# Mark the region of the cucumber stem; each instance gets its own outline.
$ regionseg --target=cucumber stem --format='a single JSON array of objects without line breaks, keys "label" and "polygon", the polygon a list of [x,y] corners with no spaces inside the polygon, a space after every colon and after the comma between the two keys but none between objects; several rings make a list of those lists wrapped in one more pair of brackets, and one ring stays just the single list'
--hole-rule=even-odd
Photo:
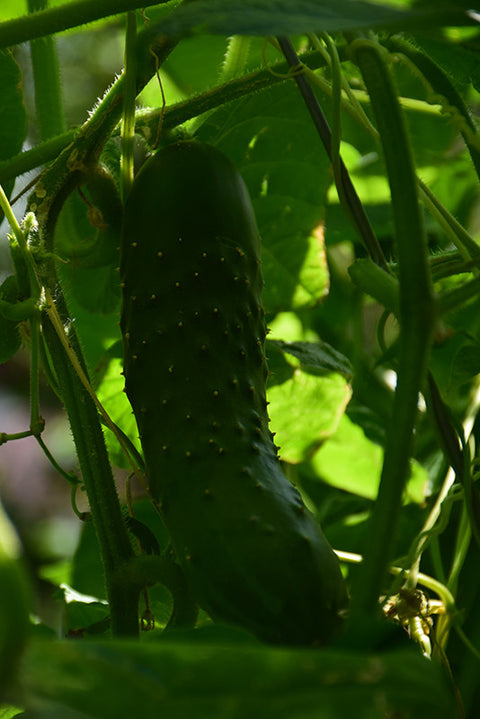
[{"label": "cucumber stem", "polygon": [[[138,601],[139,589],[137,585],[131,585],[123,579],[123,571],[134,555],[124,523],[103,435],[98,418],[96,405],[79,378],[46,311],[42,319],[42,329],[47,347],[53,361],[61,394],[68,416],[77,452],[78,459],[102,556],[107,593],[110,607],[112,631],[113,635],[138,636]],[[74,333],[70,331],[69,340],[77,356],[81,357],[78,341]],[[65,308],[61,297],[57,301],[57,310],[65,316]]]}]

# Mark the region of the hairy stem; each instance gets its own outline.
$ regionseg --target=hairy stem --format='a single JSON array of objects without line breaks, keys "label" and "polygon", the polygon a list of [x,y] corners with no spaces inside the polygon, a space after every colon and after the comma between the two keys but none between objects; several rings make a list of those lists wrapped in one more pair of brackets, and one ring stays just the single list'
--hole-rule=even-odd
[{"label": "hairy stem", "polygon": [[[138,587],[122,583],[122,572],[134,555],[123,520],[118,497],[95,404],[83,385],[64,350],[56,329],[45,311],[42,321],[42,331],[56,375],[62,398],[67,412],[93,520],[102,555],[107,593],[110,607],[113,634],[136,636],[138,632]],[[70,332],[69,339],[77,356],[81,353],[75,335]],[[57,310],[63,309],[62,315],[67,314],[60,297],[57,301]]]},{"label": "hairy stem", "polygon": [[139,8],[143,8],[169,1],[167,0],[78,0],[74,2],[66,3],[56,7],[39,10],[32,14],[23,16],[0,23],[0,48],[10,47],[30,40],[46,36],[88,23],[96,20]]},{"label": "hairy stem", "polygon": [[[195,117],[239,98],[285,81],[288,66],[284,61],[266,69],[257,70],[207,91],[202,94],[174,104],[164,110],[163,129],[171,129]],[[0,163],[0,183],[29,171],[52,160],[85,130],[73,129],[35,147]],[[149,127],[149,135],[154,135],[158,126],[159,110],[137,111],[137,122],[140,129]],[[326,62],[319,52],[309,52],[302,56],[302,63],[312,69],[324,66]],[[108,94],[116,95],[119,91],[120,80],[113,85]]]},{"label": "hairy stem", "polygon": [[[41,281],[45,286],[46,298],[55,297],[55,308],[46,308],[42,318],[42,331],[59,388],[68,416],[101,552],[110,607],[113,634],[136,636],[138,632],[138,603],[139,587],[125,580],[124,570],[134,555],[124,523],[95,402],[82,378],[88,375],[78,339],[73,328],[66,330],[70,320],[66,303],[57,275],[54,257],[54,232],[57,216],[66,198],[81,178],[96,161],[104,143],[120,118],[125,80],[123,75],[96,109],[79,133],[75,147],[69,147],[47,168],[30,199],[29,207],[37,216],[40,241],[49,259],[42,265]],[[153,63],[147,58],[152,45],[156,46],[157,55],[164,57],[173,47],[172,43],[157,41],[148,34],[144,43],[137,44],[136,51],[143,60],[143,74],[136,78],[137,89],[143,87],[153,72]],[[68,333],[69,351],[67,352],[63,342],[65,333]],[[63,328],[52,323],[52,318],[60,318]],[[72,356],[79,363],[81,372],[72,361]]]}]

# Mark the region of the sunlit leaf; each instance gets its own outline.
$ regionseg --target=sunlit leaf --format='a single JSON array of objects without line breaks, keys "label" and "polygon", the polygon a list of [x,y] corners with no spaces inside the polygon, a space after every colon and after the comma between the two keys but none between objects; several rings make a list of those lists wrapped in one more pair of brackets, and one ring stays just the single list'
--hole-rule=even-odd
[{"label": "sunlit leaf", "polygon": [[324,248],[323,225],[326,192],[331,182],[328,159],[308,114],[295,88],[284,85],[235,102],[214,112],[199,130],[198,138],[217,146],[232,159],[242,174],[251,195],[262,241],[262,259],[265,282],[263,299],[266,311],[272,312],[316,306],[328,291],[329,280]]},{"label": "sunlit leaf", "polygon": [[[383,461],[383,449],[366,437],[361,427],[353,423],[347,416],[343,415],[338,425],[338,429],[313,457],[312,466],[319,478],[330,485],[368,499],[375,499],[377,495]],[[424,501],[428,483],[428,477],[426,471],[416,462],[411,463],[411,476],[406,488],[404,501],[421,503]]]},{"label": "sunlit leaf", "polygon": [[294,343],[291,349],[289,343],[272,343],[268,345],[269,370],[271,374],[267,392],[271,422],[271,430],[276,433],[275,441],[280,447],[280,455],[282,459],[291,463],[298,463],[309,457],[322,442],[336,431],[340,419],[351,396],[351,389],[349,383],[341,373],[332,369],[333,362],[340,362],[334,353],[329,357],[327,351],[319,344],[315,350],[316,345],[308,343]]}]

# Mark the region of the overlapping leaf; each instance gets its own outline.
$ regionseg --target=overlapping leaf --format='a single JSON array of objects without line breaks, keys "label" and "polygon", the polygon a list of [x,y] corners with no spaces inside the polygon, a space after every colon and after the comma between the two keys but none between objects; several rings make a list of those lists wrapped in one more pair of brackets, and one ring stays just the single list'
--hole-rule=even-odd
[{"label": "overlapping leaf", "polygon": [[297,463],[307,459],[320,444],[336,431],[340,419],[351,396],[351,388],[345,375],[349,376],[349,365],[347,359],[324,343],[289,343],[272,341],[268,343],[267,350],[271,375],[268,387],[269,412],[271,419],[271,428],[276,434],[276,442],[280,447],[280,455],[283,460],[293,463]]},{"label": "overlapping leaf", "polygon": [[24,675],[32,706],[37,708],[35,716],[43,719],[52,715],[37,710],[44,704],[52,702],[67,711],[74,709],[86,717],[109,719],[114,716],[135,717],[141,709],[142,719],[157,719],[159,715],[172,719],[239,719],[246,716],[274,716],[278,719],[333,719],[350,716],[360,719],[384,719],[386,715],[420,716],[424,719],[441,719],[452,716],[452,703],[438,667],[413,651],[375,655],[334,651],[303,651],[275,650],[239,641],[231,643],[195,640],[195,634],[188,633],[183,641],[94,643],[56,642],[34,644],[26,660]]},{"label": "overlapping leaf", "polygon": [[368,28],[398,30],[425,25],[430,27],[441,22],[468,24],[473,22],[464,10],[447,7],[442,14],[430,7],[419,11],[405,9],[378,2],[367,2],[363,0],[324,0],[320,3],[315,0],[296,0],[295,4],[288,0],[199,0],[195,3],[182,5],[160,25],[166,34],[180,37],[196,33],[262,35],[289,35],[313,31],[335,32],[359,30]]},{"label": "overlapping leaf", "polygon": [[328,159],[309,117],[294,86],[283,85],[232,103],[212,114],[198,133],[199,139],[214,144],[232,159],[242,174],[250,192],[262,240],[262,259],[265,282],[263,300],[267,313],[316,306],[328,291],[328,273],[324,251],[323,226],[326,193],[331,181]]}]

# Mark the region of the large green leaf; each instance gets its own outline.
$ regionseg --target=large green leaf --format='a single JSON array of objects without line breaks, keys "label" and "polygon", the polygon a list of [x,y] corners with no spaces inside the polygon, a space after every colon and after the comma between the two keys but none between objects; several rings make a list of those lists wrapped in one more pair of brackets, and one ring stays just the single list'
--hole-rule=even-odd
[{"label": "large green leaf", "polygon": [[[21,151],[26,133],[26,113],[23,99],[22,76],[20,68],[9,51],[0,51],[0,85],[2,93],[0,107],[0,161],[8,159]],[[3,188],[8,198],[14,186],[14,181],[9,181]],[[0,223],[3,218],[3,213],[0,209]]]},{"label": "large green leaf", "polygon": [[[321,4],[314,0],[298,0],[294,3],[283,0],[201,0],[194,3],[184,4],[163,21],[150,23],[147,33],[153,37],[162,34],[182,38],[195,33],[228,35],[237,34],[266,36],[283,34],[288,35],[320,30],[332,33],[373,28],[393,31],[454,25],[461,26],[475,25],[477,17],[474,11],[448,4],[440,9],[431,6],[418,10],[402,10],[397,3],[359,0],[324,0]],[[75,0],[69,3],[60,1],[61,8],[53,7],[37,18],[18,18],[18,10],[13,12],[15,17],[1,31],[1,46],[7,46],[73,28],[141,6],[141,0],[98,2],[94,0]],[[7,11],[7,17],[11,19],[11,5]]]},{"label": "large green leaf", "polygon": [[[137,450],[141,452],[138,430],[132,408],[124,391],[125,383],[123,372],[123,360],[120,355],[121,351],[121,344],[116,342],[111,351],[105,357],[106,366],[103,372],[101,381],[97,388],[97,394],[103,406],[112,420],[127,436]],[[110,457],[115,466],[131,471],[132,467],[121,446],[114,434],[111,430],[105,430],[105,437]]]},{"label": "large green leaf", "polygon": [[[315,455],[312,461],[312,466],[318,477],[330,485],[365,498],[373,500],[377,497],[383,461],[383,451],[381,446],[368,439],[360,426],[352,422],[347,415],[342,415],[337,430]],[[428,477],[426,472],[417,462],[412,462],[411,469],[411,476],[406,488],[404,499],[405,503],[412,502],[423,503],[428,487]]]},{"label": "large green leaf", "polygon": [[[93,643],[65,642],[35,643],[27,656],[24,669],[24,679],[31,708],[41,708],[42,702],[48,701],[97,719],[140,716],[144,719],[156,719],[160,716],[170,719],[239,719],[248,716],[270,716],[279,719],[334,719],[353,716],[357,719],[385,719],[386,715],[439,719],[452,716],[452,703],[439,667],[412,651],[374,655],[336,651],[293,651],[267,648],[238,642],[233,645],[195,641],[190,633],[184,641]],[[50,716],[37,710],[35,717]]]},{"label": "large green leaf", "polygon": [[316,306],[328,291],[328,273],[324,252],[323,223],[326,192],[331,182],[328,159],[309,116],[294,86],[283,85],[229,104],[213,113],[199,131],[197,138],[215,145],[231,158],[242,174],[251,195],[262,240],[262,259],[265,282],[263,299],[266,311],[272,312]]},{"label": "large green leaf", "polygon": [[472,84],[480,93],[480,68],[478,48],[471,47],[457,43],[453,43],[445,38],[428,38],[423,38],[419,41],[422,47],[428,54],[432,60],[436,61],[443,70],[447,72],[449,78],[456,86],[460,91]]},{"label": "large green leaf", "polygon": [[267,347],[269,368],[271,375],[268,387],[269,412],[271,420],[271,428],[276,434],[276,442],[280,446],[282,459],[291,463],[298,463],[309,457],[320,444],[337,430],[339,421],[351,396],[351,388],[344,374],[348,372],[348,361],[325,343],[288,343],[271,341]]},{"label": "large green leaf", "polygon": [[[13,357],[21,346],[21,337],[19,323],[11,320],[4,316],[0,309],[0,364],[5,363]],[[0,300],[14,303],[17,298],[18,288],[15,276],[8,276],[0,286]]]},{"label": "large green leaf", "polygon": [[76,193],[70,195],[62,208],[55,229],[55,250],[60,260],[57,265],[57,271],[65,294],[70,315],[80,339],[89,371],[92,384],[96,386],[103,373],[106,351],[120,336],[118,317],[120,301],[120,286],[118,269],[119,239],[119,229],[115,227],[91,224],[88,219],[91,214],[85,202]]},{"label": "large green leaf", "polygon": [[12,18],[20,16],[26,13],[26,0],[3,0],[0,11],[0,18],[3,22],[3,20]]},{"label": "large green leaf", "polygon": [[62,271],[64,286],[68,288],[68,292],[87,311],[106,315],[118,309],[120,298],[120,288],[117,268],[119,263],[119,227],[100,223],[96,227],[94,218],[89,222],[90,213],[86,203],[81,200],[79,194],[71,194],[63,206],[55,229],[55,243],[56,251],[63,260]]},{"label": "large green leaf", "polygon": [[337,32],[374,28],[385,28],[396,30],[426,25],[431,27],[443,23],[464,25],[474,23],[463,10],[448,7],[443,14],[432,8],[417,12],[377,2],[368,2],[361,0],[324,0],[320,3],[316,0],[296,0],[295,4],[287,0],[199,0],[195,3],[182,5],[162,22],[160,29],[168,35],[183,36],[195,33],[261,35],[289,35],[312,31]]}]

